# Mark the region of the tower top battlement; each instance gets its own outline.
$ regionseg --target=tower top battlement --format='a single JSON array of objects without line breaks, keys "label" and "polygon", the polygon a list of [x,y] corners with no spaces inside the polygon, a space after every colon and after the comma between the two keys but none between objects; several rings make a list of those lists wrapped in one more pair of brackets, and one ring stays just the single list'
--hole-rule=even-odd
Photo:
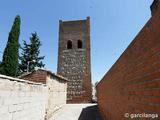
[{"label": "tower top battlement", "polygon": [[87,19],[81,20],[69,21],[65,21],[59,20],[60,31],[58,32],[62,32],[66,33],[67,31],[67,33],[76,32],[90,32],[89,29],[86,28],[90,28],[90,17],[85,18]]},{"label": "tower top battlement", "polygon": [[91,19],[90,18],[89,15],[87,18],[83,20],[79,20],[67,21],[59,20],[59,22],[64,23],[73,23],[84,22]]}]

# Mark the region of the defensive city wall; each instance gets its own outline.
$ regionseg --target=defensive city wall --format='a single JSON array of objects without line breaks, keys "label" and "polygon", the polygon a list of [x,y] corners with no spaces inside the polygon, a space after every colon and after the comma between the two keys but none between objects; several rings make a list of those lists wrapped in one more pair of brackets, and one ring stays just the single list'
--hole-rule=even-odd
[{"label": "defensive city wall", "polygon": [[123,53],[111,68],[97,85],[97,89],[98,105],[101,113],[102,113],[104,120],[116,120],[125,119],[124,115],[127,113],[131,114],[142,113],[149,113],[153,114],[154,113],[159,114],[158,120],[160,119],[160,8],[151,18],[144,27],[135,38]]}]

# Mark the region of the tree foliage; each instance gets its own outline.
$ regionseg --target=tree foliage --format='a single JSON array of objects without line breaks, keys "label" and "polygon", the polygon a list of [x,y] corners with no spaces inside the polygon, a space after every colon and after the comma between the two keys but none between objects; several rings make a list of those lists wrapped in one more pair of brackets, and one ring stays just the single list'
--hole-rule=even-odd
[{"label": "tree foliage", "polygon": [[2,62],[0,66],[0,74],[5,74],[3,75],[11,76],[15,77],[18,73],[18,69],[19,65],[18,61],[19,55],[19,40],[20,30],[20,26],[21,20],[20,22],[20,17],[18,14],[15,18],[13,25],[9,34],[8,41],[6,47],[4,51]]},{"label": "tree foliage", "polygon": [[30,38],[30,43],[27,43],[24,39],[23,42],[24,47],[21,47],[22,51],[20,59],[21,63],[20,62],[19,70],[21,74],[25,72],[29,72],[33,71],[36,67],[39,67],[40,68],[45,66],[45,64],[43,64],[42,60],[43,60],[45,56],[39,56],[40,52],[40,49],[39,49],[41,45],[42,45],[36,32],[30,34],[33,35]]}]

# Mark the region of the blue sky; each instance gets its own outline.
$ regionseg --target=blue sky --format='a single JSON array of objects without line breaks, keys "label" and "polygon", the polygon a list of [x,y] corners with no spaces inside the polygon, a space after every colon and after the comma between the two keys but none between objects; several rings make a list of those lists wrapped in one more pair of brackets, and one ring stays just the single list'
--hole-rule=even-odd
[{"label": "blue sky", "polygon": [[[14,18],[18,13],[21,17],[21,25],[20,44],[22,44],[22,40],[28,40],[31,35],[31,32],[37,31],[38,34],[43,45],[40,49],[41,51],[41,55],[46,55],[44,62],[47,65],[44,67],[56,73],[57,71],[58,44],[59,20],[75,20],[86,19],[87,16],[90,16],[91,20],[91,58],[92,80],[93,83],[100,80],[116,61],[122,53],[150,18],[151,16],[150,10],[150,6],[153,0],[22,0],[4,0],[0,2],[0,51],[4,51],[8,38],[8,34],[12,26]],[[0,52],[0,60],[2,60],[2,55]]]}]

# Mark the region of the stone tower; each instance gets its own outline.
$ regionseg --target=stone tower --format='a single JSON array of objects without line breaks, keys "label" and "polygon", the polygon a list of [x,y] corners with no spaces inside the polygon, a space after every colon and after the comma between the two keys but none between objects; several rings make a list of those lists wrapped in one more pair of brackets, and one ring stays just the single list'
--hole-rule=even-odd
[{"label": "stone tower", "polygon": [[160,0],[154,0],[151,6],[150,7],[152,16],[153,15],[154,15],[160,6]]},{"label": "stone tower", "polygon": [[91,87],[91,67],[90,48],[90,19],[88,16],[86,20],[68,21],[64,21],[60,20],[59,23],[59,39],[58,58],[58,64],[57,73],[69,79],[67,91],[67,103],[90,103],[91,101],[91,96],[92,92]]}]

